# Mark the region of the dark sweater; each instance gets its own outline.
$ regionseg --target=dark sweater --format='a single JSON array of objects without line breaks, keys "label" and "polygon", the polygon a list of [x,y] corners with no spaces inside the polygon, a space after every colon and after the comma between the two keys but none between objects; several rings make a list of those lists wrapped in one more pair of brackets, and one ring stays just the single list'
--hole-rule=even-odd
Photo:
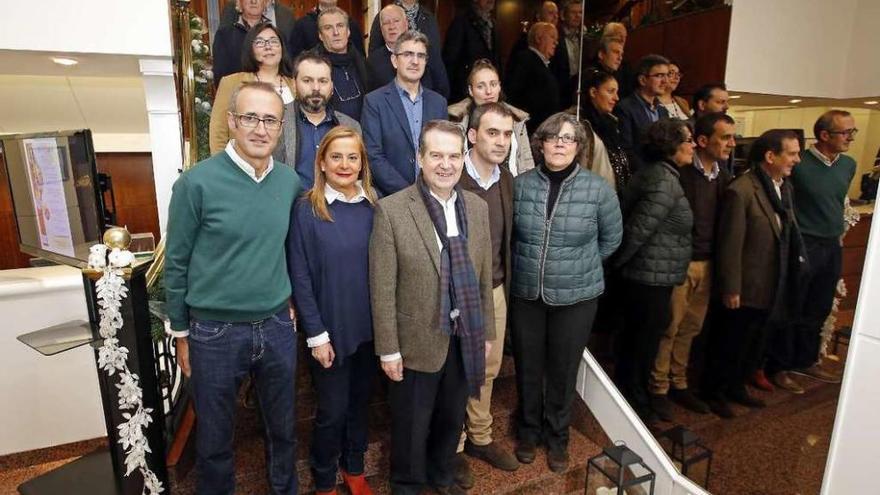
[{"label": "dark sweater", "polygon": [[681,185],[693,213],[694,221],[692,243],[693,249],[691,258],[695,261],[704,261],[712,259],[715,247],[716,226],[724,190],[730,182],[730,177],[724,169],[719,167],[719,175],[711,182],[702,171],[695,166],[686,166],[679,169]]},{"label": "dark sweater", "polygon": [[333,222],[320,220],[313,213],[311,204],[307,198],[297,200],[291,222],[291,234],[288,238],[288,270],[295,289],[293,297],[301,327],[309,338],[328,332],[336,355],[335,364],[354,353],[360,344],[373,340],[368,273],[368,246],[373,220],[374,209],[367,200],[356,203],[334,202],[328,206]]},{"label": "dark sweater", "polygon": [[794,191],[794,203],[796,215],[802,234],[815,237],[830,238],[840,237],[844,232],[844,200],[856,170],[856,162],[851,157],[841,154],[835,163],[830,167],[821,162],[809,149],[801,153],[801,162],[793,169],[791,178]]},{"label": "dark sweater", "polygon": [[541,165],[541,169],[548,178],[550,182],[550,186],[548,194],[548,198],[546,216],[547,220],[551,218],[562,183],[574,170],[577,165],[576,161],[565,168],[557,171],[552,171],[543,162]]},{"label": "dark sweater", "polygon": [[467,171],[463,169],[460,182],[465,189],[475,193],[487,203],[489,214],[490,238],[492,243],[493,277],[493,288],[505,283],[505,264],[503,247],[505,236],[504,230],[505,226],[504,211],[500,180],[496,182],[487,190],[478,184]]},{"label": "dark sweater", "polygon": [[198,163],[175,181],[169,209],[164,279],[169,319],[173,330],[187,330],[190,317],[227,322],[256,321],[270,316],[286,307],[291,291],[290,281],[285,274],[286,263],[284,245],[288,230],[292,205],[300,190],[300,182],[293,168],[276,161],[273,170],[258,183],[240,169],[224,151]]},{"label": "dark sweater", "polygon": [[222,78],[227,75],[242,71],[242,49],[247,30],[241,25],[235,23],[222,26],[216,31],[212,48],[213,65],[212,66],[214,87],[217,88]]},{"label": "dark sweater", "polygon": [[560,105],[560,91],[558,82],[552,71],[544,64],[539,55],[530,49],[518,53],[516,65],[508,74],[504,87],[509,103],[522,109],[529,113],[530,117],[526,124],[530,135],[535,132],[542,122],[551,115],[561,110]]}]

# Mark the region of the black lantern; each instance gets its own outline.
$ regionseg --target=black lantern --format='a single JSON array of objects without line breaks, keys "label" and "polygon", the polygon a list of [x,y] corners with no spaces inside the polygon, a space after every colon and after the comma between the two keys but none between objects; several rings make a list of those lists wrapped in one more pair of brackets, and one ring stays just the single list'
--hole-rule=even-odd
[{"label": "black lantern", "polygon": [[584,495],[625,495],[654,495],[655,473],[643,462],[642,458],[629,449],[625,444],[621,443],[604,448],[601,454],[588,460]]},{"label": "black lantern", "polygon": [[704,445],[699,437],[689,429],[679,425],[669,429],[659,435],[658,440],[684,475],[696,481],[702,470],[703,487],[708,489],[709,479],[713,455],[713,451]]}]

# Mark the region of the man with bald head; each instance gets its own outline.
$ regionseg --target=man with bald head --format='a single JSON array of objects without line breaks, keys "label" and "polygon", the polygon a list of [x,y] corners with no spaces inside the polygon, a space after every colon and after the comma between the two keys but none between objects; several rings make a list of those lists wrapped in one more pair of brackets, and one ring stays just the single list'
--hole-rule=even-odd
[{"label": "man with bald head", "polygon": [[[376,24],[382,29],[379,38],[385,42],[375,46],[371,37],[370,54],[367,59],[368,79],[368,91],[373,91],[391,82],[396,77],[396,70],[391,61],[395,44],[400,36],[411,28],[405,9],[396,3],[385,6],[376,17]],[[428,57],[426,69],[421,81],[424,86],[435,91],[445,97],[449,95],[449,84],[445,68],[439,52],[439,45],[433,45],[430,36],[426,35],[428,42]]]},{"label": "man with bald head", "polygon": [[557,27],[545,22],[537,22],[530,29],[528,34],[529,48],[518,53],[513,68],[509,71],[505,86],[510,103],[530,113],[530,118],[527,122],[527,128],[530,134],[548,117],[561,109],[559,84],[549,65],[558,43]]},{"label": "man with bald head", "polygon": [[[571,96],[574,87],[570,80],[569,60],[563,43],[559,43],[553,55],[550,59],[549,67],[557,79],[560,92],[560,108],[567,108],[571,103]],[[558,27],[559,21],[559,8],[555,2],[548,0],[542,3],[536,14],[536,22],[545,22]],[[511,50],[508,61],[507,70],[512,71],[520,52],[529,49],[528,36],[528,29],[524,29]]]},{"label": "man with bald head", "polygon": [[[408,29],[419,31],[427,37],[429,46],[429,60],[426,77],[430,74],[430,78],[434,79],[438,82],[431,88],[444,96],[448,98],[449,90],[448,77],[445,66],[442,62],[441,48],[442,44],[438,22],[434,14],[426,8],[417,0],[393,0],[392,4],[398,6],[403,10],[407,23]],[[383,46],[394,47],[394,41],[386,39],[381,26],[382,18],[378,14],[373,21],[369,38],[369,55]]]}]

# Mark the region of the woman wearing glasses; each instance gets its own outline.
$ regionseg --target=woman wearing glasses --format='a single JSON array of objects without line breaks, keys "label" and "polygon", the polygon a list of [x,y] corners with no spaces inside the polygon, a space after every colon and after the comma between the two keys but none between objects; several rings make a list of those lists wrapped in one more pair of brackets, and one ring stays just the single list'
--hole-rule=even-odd
[{"label": "woman wearing glasses", "polygon": [[568,431],[579,363],[589,337],[597,307],[597,299],[604,289],[602,261],[614,252],[621,240],[621,216],[616,193],[607,181],[589,171],[586,166],[586,132],[575,116],[557,112],[540,125],[532,139],[532,150],[539,166],[517,177],[514,184],[514,224],[512,236],[511,333],[516,370],[518,401],[517,421],[518,443],[515,453],[522,463],[534,462],[537,444],[546,442],[549,468],[557,472],[565,471],[568,464]]},{"label": "woman wearing glasses", "polygon": [[668,77],[664,92],[658,98],[660,102],[666,109],[670,118],[681,120],[688,120],[690,117],[690,107],[686,100],[678,95],[674,94],[680,83],[683,75],[678,64],[671,61],[668,65]]},{"label": "woman wearing glasses", "polygon": [[530,118],[528,113],[505,102],[497,69],[489,60],[481,59],[474,63],[468,77],[468,97],[448,107],[449,118],[454,122],[460,123],[463,128],[467,130],[470,115],[474,108],[483,104],[491,102],[501,102],[514,114],[514,131],[515,139],[511,141],[511,148],[508,160],[508,167],[511,173],[515,176],[533,168],[535,165],[526,128],[526,121]]},{"label": "woman wearing glasses", "polygon": [[330,130],[322,140],[317,150],[314,170],[315,184],[295,205],[288,240],[288,267],[294,292],[293,301],[313,359],[309,360],[313,381],[317,394],[317,406],[310,457],[317,494],[336,493],[337,467],[341,468],[343,479],[353,495],[367,495],[371,493],[364,476],[364,454],[367,448],[368,401],[377,366],[374,351],[368,280],[368,246],[377,196],[371,185],[371,175],[363,142],[358,132],[348,126],[339,126]]},{"label": "woman wearing glasses", "polygon": [[652,406],[648,383],[660,340],[670,321],[670,299],[673,287],[684,282],[691,256],[693,214],[679,181],[679,168],[692,164],[695,146],[689,126],[684,120],[662,119],[648,126],[644,138],[643,154],[647,162],[634,176],[621,195],[621,208],[624,214],[623,243],[611,263],[622,279],[621,290],[627,301],[623,330],[617,339],[614,379],[618,388],[645,423],[657,421],[657,415]]},{"label": "woman wearing glasses", "polygon": [[229,139],[226,114],[229,109],[230,98],[234,89],[246,82],[259,81],[271,84],[279,94],[285,104],[292,102],[294,94],[291,68],[286,56],[283,38],[277,28],[268,22],[257,25],[250,29],[245,38],[242,55],[242,71],[223,77],[216,92],[210,119],[209,132],[210,154],[215,154],[223,150]]}]

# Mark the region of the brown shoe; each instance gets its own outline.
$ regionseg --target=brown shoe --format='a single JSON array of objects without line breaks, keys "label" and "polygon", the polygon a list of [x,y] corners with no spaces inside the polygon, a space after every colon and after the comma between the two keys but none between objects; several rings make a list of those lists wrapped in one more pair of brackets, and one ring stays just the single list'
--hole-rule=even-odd
[{"label": "brown shoe", "polygon": [[547,459],[550,470],[556,473],[561,473],[567,471],[569,464],[569,456],[566,449],[549,448],[548,450]]},{"label": "brown shoe", "polygon": [[501,448],[498,444],[492,442],[486,445],[480,446],[473,444],[468,440],[465,444],[464,453],[472,457],[482,460],[499,469],[507,471],[514,471],[518,469],[520,465],[515,456]]},{"label": "brown shoe", "polygon": [[807,368],[803,368],[791,370],[791,373],[793,373],[811,378],[820,381],[828,383],[836,384],[841,382],[841,377],[837,375],[822,369],[818,364],[815,364]]},{"label": "brown shoe", "polygon": [[472,488],[475,483],[474,477],[467,460],[463,454],[459,453],[454,456],[453,463],[454,484],[466,490]]},{"label": "brown shoe", "polygon": [[526,464],[530,464],[535,461],[536,453],[536,447],[535,443],[524,441],[520,441],[515,449],[515,455],[519,462]]},{"label": "brown shoe", "polygon": [[803,394],[804,390],[786,371],[782,371],[772,375],[772,382],[779,388],[794,394]]}]

